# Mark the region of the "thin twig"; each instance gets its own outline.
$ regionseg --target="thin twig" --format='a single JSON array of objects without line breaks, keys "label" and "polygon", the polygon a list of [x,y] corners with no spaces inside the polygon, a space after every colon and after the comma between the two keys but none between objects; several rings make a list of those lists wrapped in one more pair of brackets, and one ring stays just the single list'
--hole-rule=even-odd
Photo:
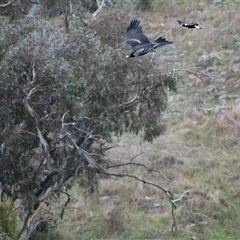
[{"label": "thin twig", "polygon": [[122,173],[112,173],[106,170],[102,173],[104,173],[108,175],[119,177],[127,177],[134,178],[139,181],[144,183],[158,188],[164,192],[168,197],[172,204],[176,207],[175,203],[171,201],[173,200],[173,198],[172,193],[167,189],[155,183],[151,182],[147,180],[142,179],[137,176],[132,174]]},{"label": "thin twig", "polygon": [[171,202],[172,210],[172,217],[173,223],[171,229],[172,232],[176,231],[177,228],[176,223],[174,211],[176,209],[176,205],[173,201],[173,197],[171,192],[168,189],[164,188],[157,184],[149,181],[147,180],[142,179],[136,176],[131,174],[121,173],[111,173],[105,170],[106,171],[102,172],[108,175],[119,177],[128,177],[133,178],[139,181],[144,183],[158,188],[164,192],[167,196],[168,197],[170,202]]},{"label": "thin twig", "polygon": [[145,153],[143,152],[141,152],[141,153],[134,156],[130,161],[131,162],[136,158],[141,155]]},{"label": "thin twig", "polygon": [[[148,171],[158,173],[162,175],[166,180],[170,182],[171,180],[165,176],[162,172],[152,169],[143,164],[139,163],[129,162],[125,163],[124,163],[111,166],[106,167],[107,169],[120,167],[123,166],[131,165],[140,166],[146,168]],[[140,154],[136,156],[134,157],[136,157],[140,155]]]},{"label": "thin twig", "polygon": [[206,219],[209,223],[210,222],[213,220],[215,220],[211,218],[206,215],[199,213],[193,212],[190,207],[188,202],[186,200],[186,207],[189,213],[189,215],[191,218],[195,223],[199,223],[198,219],[197,221],[195,216],[198,216],[202,218],[202,219]]},{"label": "thin twig", "polygon": [[62,193],[66,195],[67,195],[68,199],[67,199],[66,203],[65,203],[61,213],[61,219],[63,219],[63,215],[66,207],[67,205],[70,201],[72,196],[69,194],[65,192],[61,191],[60,192]]}]

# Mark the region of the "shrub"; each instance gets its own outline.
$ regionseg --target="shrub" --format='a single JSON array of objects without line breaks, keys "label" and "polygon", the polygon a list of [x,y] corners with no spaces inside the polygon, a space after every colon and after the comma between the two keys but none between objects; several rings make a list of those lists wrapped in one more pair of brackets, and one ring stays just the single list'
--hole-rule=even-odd
[{"label": "shrub", "polygon": [[9,197],[5,202],[1,202],[0,205],[0,239],[9,239],[9,237],[13,238],[15,233],[16,227],[16,218],[12,210],[13,206],[12,200]]}]

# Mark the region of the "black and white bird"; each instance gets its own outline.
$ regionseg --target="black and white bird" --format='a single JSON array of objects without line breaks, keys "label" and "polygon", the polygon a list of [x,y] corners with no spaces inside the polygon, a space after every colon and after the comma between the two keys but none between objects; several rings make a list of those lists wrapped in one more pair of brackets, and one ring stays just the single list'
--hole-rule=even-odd
[{"label": "black and white bird", "polygon": [[197,25],[200,25],[198,24],[193,22],[191,23],[185,23],[179,20],[178,19],[178,23],[183,27],[192,28],[196,28],[203,29]]},{"label": "black and white bird", "polygon": [[172,44],[173,43],[168,41],[164,38],[160,37],[154,41],[152,43],[143,33],[142,28],[140,25],[140,21],[135,19],[136,20],[132,20],[130,24],[127,28],[125,36],[125,42],[128,44],[132,47],[133,51],[132,53],[126,56],[127,58],[132,57],[136,57],[147,54],[147,53],[152,52],[157,48],[160,47],[170,44]]}]

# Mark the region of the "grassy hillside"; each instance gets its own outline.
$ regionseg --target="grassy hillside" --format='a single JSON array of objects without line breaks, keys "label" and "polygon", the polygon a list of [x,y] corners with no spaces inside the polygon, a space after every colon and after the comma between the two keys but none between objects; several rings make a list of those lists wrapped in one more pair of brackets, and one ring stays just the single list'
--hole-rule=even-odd
[{"label": "grassy hillside", "polygon": [[[184,191],[189,191],[189,195],[185,195],[177,204],[176,217],[177,231],[171,233],[171,206],[164,194],[157,189],[128,178],[105,178],[100,180],[99,191],[94,193],[90,196],[79,190],[78,185],[70,192],[76,199],[68,205],[65,216],[58,224],[56,239],[151,239],[178,240],[182,239],[215,240],[238,240],[240,235],[240,214],[239,210],[240,198],[240,79],[240,4],[236,1],[222,1],[222,3],[212,4],[207,1],[159,1],[155,0],[150,11],[138,13],[137,17],[141,20],[144,32],[149,36],[154,38],[157,33],[175,43],[166,49],[160,49],[156,51],[154,59],[161,65],[171,68],[179,75],[178,94],[169,93],[169,105],[164,117],[167,128],[165,135],[157,138],[151,143],[145,142],[138,136],[125,135],[119,139],[115,139],[116,148],[109,150],[109,158],[118,163],[128,161],[132,158],[135,163],[141,163],[161,173],[150,172],[141,167],[131,166],[122,167],[122,172],[134,174],[165,187],[174,193],[174,198],[179,198]],[[181,28],[177,23],[177,19],[189,22],[195,21],[201,25],[202,30]]]}]

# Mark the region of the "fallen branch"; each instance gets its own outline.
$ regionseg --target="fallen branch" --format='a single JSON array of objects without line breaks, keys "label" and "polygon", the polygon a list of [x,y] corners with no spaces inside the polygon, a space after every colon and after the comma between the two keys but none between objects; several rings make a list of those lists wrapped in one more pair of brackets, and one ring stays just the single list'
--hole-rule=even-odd
[{"label": "fallen branch", "polygon": [[202,219],[207,220],[210,224],[210,222],[215,219],[213,219],[209,217],[208,216],[201,213],[197,213],[192,211],[190,207],[188,202],[186,200],[186,207],[188,211],[190,217],[195,223],[199,224],[202,222],[199,222],[196,218],[196,216],[201,218]]}]

